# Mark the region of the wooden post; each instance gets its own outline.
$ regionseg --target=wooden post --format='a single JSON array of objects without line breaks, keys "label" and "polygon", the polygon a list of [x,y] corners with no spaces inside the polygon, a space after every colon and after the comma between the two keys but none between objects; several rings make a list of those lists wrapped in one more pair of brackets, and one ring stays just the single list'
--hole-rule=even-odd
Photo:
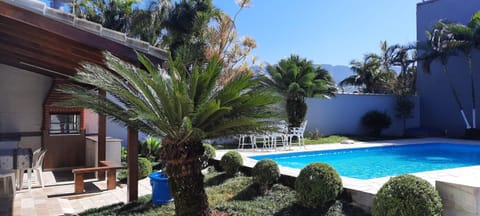
[{"label": "wooden post", "polygon": [[128,173],[127,180],[128,198],[128,202],[130,202],[138,200],[138,130],[128,127],[128,135],[127,137],[128,141],[127,159],[128,167],[127,165]]},{"label": "wooden post", "polygon": [[75,193],[83,193],[84,189],[84,180],[83,173],[75,173],[74,176],[74,185],[75,183],[74,187],[75,189],[74,188]]},{"label": "wooden post", "polygon": [[[106,160],[106,116],[103,114],[99,114],[98,117],[98,150],[97,154],[98,162]],[[105,172],[103,171],[99,171],[98,173],[97,171],[97,176],[98,180],[105,180]],[[106,96],[106,92],[102,90],[99,90],[99,95],[103,96],[104,97]],[[98,163],[97,166],[99,165]]]},{"label": "wooden post", "polygon": [[116,169],[112,168],[113,169],[108,169],[107,172],[107,188],[108,190],[112,190],[116,188]]}]

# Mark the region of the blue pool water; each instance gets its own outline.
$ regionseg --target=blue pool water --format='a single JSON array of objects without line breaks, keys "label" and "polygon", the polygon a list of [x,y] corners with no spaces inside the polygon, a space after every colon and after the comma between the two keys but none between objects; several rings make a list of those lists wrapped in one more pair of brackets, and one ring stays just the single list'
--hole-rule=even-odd
[{"label": "blue pool water", "polygon": [[313,162],[323,162],[331,165],[343,176],[361,179],[367,179],[411,173],[454,168],[477,165],[480,165],[480,145],[453,144],[441,143],[430,143],[428,144],[402,145],[393,146],[375,147],[351,149],[302,152],[255,156],[249,157],[253,159],[258,160],[266,158],[272,159],[282,166],[300,169]]}]

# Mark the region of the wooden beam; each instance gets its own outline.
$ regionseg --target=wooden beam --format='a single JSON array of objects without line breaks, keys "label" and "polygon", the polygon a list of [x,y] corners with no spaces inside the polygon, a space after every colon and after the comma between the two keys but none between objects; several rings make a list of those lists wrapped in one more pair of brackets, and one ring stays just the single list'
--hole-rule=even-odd
[{"label": "wooden beam", "polygon": [[[6,41],[10,41],[15,44],[15,45],[24,49],[36,50],[44,51],[59,55],[65,58],[74,60],[75,62],[86,61],[92,62],[98,64],[102,64],[103,57],[101,51],[92,47],[87,46],[59,36],[46,31],[11,20],[0,19],[0,34],[1,38],[5,38]],[[23,26],[21,28],[17,26]]]},{"label": "wooden beam", "polygon": [[[106,160],[106,118],[105,114],[99,114],[98,117],[98,153],[97,157],[99,162],[102,161]],[[98,172],[97,177],[100,181],[105,179],[105,172]],[[104,97],[106,96],[106,92],[102,90],[99,90],[99,95],[103,96]]]},{"label": "wooden beam", "polygon": [[117,56],[125,60],[136,61],[136,55],[133,50],[133,49],[125,45],[110,40],[94,34],[57,21],[49,18],[11,5],[0,1],[0,17],[4,17],[13,20],[24,23],[31,26],[42,29],[65,38],[68,38],[76,42],[102,50],[108,50]]},{"label": "wooden beam", "polygon": [[139,130],[128,127],[128,145],[127,155],[128,171],[127,181],[128,197],[128,202],[130,202],[138,200],[138,144],[138,131]]}]

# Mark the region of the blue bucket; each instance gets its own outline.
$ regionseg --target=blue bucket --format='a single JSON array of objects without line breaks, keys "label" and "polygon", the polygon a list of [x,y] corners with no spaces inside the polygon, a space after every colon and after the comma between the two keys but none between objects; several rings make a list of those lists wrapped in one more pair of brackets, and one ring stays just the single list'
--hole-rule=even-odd
[{"label": "blue bucket", "polygon": [[156,172],[152,173],[149,175],[150,181],[150,183],[152,187],[152,202],[156,205],[162,205],[167,203],[173,201],[173,199],[168,183],[168,177],[165,175],[160,171],[161,172]]}]

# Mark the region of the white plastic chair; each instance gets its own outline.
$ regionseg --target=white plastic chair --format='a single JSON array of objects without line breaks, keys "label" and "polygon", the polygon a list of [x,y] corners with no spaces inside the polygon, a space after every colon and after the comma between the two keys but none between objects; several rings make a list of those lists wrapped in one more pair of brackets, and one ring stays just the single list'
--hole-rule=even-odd
[{"label": "white plastic chair", "polygon": [[[305,129],[308,122],[308,120],[305,120],[305,121],[301,123],[300,127],[293,127],[289,128],[289,135],[288,133],[289,145],[292,146],[293,144],[297,144],[300,146],[304,146],[305,148],[304,135]],[[293,143],[293,138],[296,137],[298,138],[298,143]]]},{"label": "white plastic chair", "polygon": [[[36,175],[37,180],[40,184],[42,188],[44,188],[43,175],[43,163],[45,155],[47,150],[43,150],[39,149],[33,153],[32,163],[32,167],[31,169],[27,169],[28,175],[28,183],[29,183],[28,187],[30,191],[31,185],[31,174],[32,170]],[[22,188],[23,184],[23,176],[25,169],[22,169],[18,171],[20,172],[19,179],[19,185],[20,189]]]}]

